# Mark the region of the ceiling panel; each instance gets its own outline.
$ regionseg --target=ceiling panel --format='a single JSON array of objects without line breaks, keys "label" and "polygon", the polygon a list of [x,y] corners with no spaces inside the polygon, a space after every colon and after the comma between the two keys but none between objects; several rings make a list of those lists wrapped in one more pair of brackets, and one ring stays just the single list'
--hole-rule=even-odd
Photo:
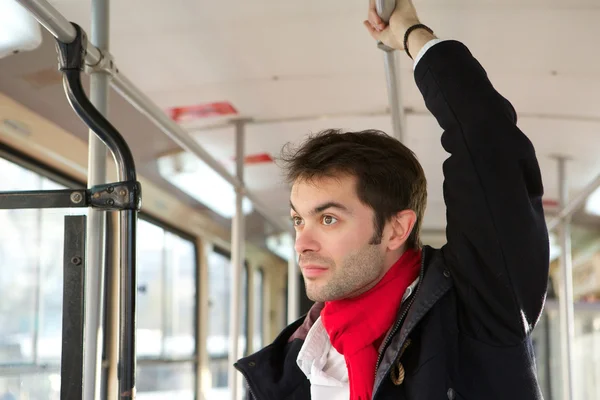
[{"label": "ceiling panel", "polygon": [[[235,0],[231,1],[187,0],[133,0],[111,2],[111,51],[121,72],[162,108],[229,100],[243,116],[255,119],[280,119],[278,123],[248,125],[245,147],[248,154],[266,152],[276,157],[284,143],[301,141],[308,133],[331,127],[358,130],[372,127],[391,132],[389,117],[383,114],[388,108],[382,55],[362,26],[366,1],[331,0],[325,1]],[[417,0],[421,18],[442,37],[463,40],[482,63],[496,87],[514,103],[520,116],[519,125],[532,139],[538,154],[549,199],[557,196],[556,162],[550,156],[559,153],[571,156],[569,186],[575,194],[600,171],[597,154],[600,147],[600,57],[595,50],[600,32],[600,4],[595,0]],[[53,40],[46,34],[41,49],[0,60],[0,90],[84,139],[88,131],[70,110],[59,83],[38,87],[26,79],[29,74],[47,74],[57,66]],[[430,199],[425,226],[443,227],[444,209],[441,194],[441,164],[447,156],[439,142],[440,129],[427,112],[413,79],[411,61],[400,54],[402,98],[408,113],[406,141],[422,161],[429,180]],[[176,145],[112,91],[110,117],[130,143],[141,172],[163,187],[175,190],[159,176],[155,163],[156,157],[178,150]],[[246,180],[250,188],[276,214],[286,218],[288,189],[274,163],[246,167]],[[193,128],[224,119],[209,118],[184,125],[209,152],[233,172],[234,129],[230,128],[197,131]],[[69,19],[76,21],[89,32],[90,1],[52,0],[53,4]],[[202,205],[180,192],[181,199],[202,209]],[[302,121],[284,122],[299,117],[308,118]]]},{"label": "ceiling panel", "polygon": [[[317,107],[321,112],[380,108],[386,101],[381,54],[362,26],[365,1],[303,2],[253,1],[214,2],[181,0],[173,2],[145,1],[112,2],[112,50],[121,71],[163,107],[224,100],[231,101],[244,115],[266,117],[312,114]],[[520,89],[510,95],[517,104],[529,92],[522,87],[539,78],[546,85],[569,87],[582,81],[598,80],[598,55],[590,49],[595,47],[595,38],[600,35],[600,8],[592,1],[570,2],[568,7],[557,1],[531,1],[519,2],[429,1],[418,3],[422,19],[433,27],[440,36],[465,41],[501,87],[514,85]],[[89,2],[54,1],[60,11],[89,26]],[[402,55],[404,97],[408,107],[420,102],[419,94],[413,90],[410,61]],[[545,96],[533,99],[528,95],[526,104],[535,112],[555,112]]]}]

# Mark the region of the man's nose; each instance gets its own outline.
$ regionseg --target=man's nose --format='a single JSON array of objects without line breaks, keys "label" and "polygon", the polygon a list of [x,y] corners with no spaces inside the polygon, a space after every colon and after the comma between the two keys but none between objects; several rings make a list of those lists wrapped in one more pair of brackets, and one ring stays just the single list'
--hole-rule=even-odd
[{"label": "man's nose", "polygon": [[315,251],[315,252],[319,250],[319,244],[315,237],[314,233],[304,225],[303,229],[296,232],[295,247],[296,253],[300,254],[304,253],[308,251]]}]

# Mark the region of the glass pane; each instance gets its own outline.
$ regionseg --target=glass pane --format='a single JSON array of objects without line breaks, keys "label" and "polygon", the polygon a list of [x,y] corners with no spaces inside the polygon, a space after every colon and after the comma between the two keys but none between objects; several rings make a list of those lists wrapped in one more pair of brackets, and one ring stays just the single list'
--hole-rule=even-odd
[{"label": "glass pane", "polygon": [[[15,370],[5,376],[0,377],[0,399],[36,399],[43,400],[58,399],[60,388],[60,363],[62,339],[63,254],[64,250],[64,216],[87,214],[87,209],[48,209],[44,210],[0,210],[0,291],[2,298],[0,305],[0,364],[5,367],[27,364],[44,366],[47,370],[43,373],[25,373]],[[27,190],[49,190],[66,189],[64,186],[6,160],[0,158],[0,191]]]},{"label": "glass pane", "polygon": [[[39,303],[40,259],[39,253],[41,214],[40,210],[0,210],[0,273],[0,291],[2,298],[0,305],[0,364],[16,364],[33,362],[33,343],[35,339],[38,307]],[[27,190],[40,190],[43,178],[36,174],[4,159],[0,159],[0,191]]]},{"label": "glass pane", "polygon": [[0,171],[2,172],[0,182],[0,190],[4,191],[23,190],[39,190],[41,186],[41,182],[42,178],[36,173],[4,159],[0,158]]},{"label": "glass pane", "polygon": [[[600,382],[598,378],[600,374],[600,304],[587,304],[582,307],[577,307],[574,314],[575,330],[574,340],[572,344],[573,368],[572,374],[573,380],[574,396],[573,400],[600,399]],[[538,376],[545,398],[562,399],[562,370],[560,320],[557,303],[553,302],[547,305],[543,317],[533,334],[536,356]]]},{"label": "glass pane", "polygon": [[253,324],[254,328],[253,337],[253,351],[257,351],[263,347],[263,327],[264,319],[263,315],[264,299],[264,285],[263,278],[264,274],[262,269],[256,269],[254,272],[254,319]]},{"label": "glass pane", "polygon": [[193,400],[195,391],[195,377],[193,365],[190,363],[182,364],[156,365],[138,365],[136,381],[138,392],[136,398],[142,400],[170,400],[172,399]]},{"label": "glass pane", "polygon": [[[209,278],[209,303],[210,311],[208,344],[207,344],[210,360],[210,371],[212,375],[212,388],[218,388],[227,387],[227,361],[229,345],[229,337],[230,293],[231,267],[230,259],[220,253],[213,251],[208,256]],[[248,288],[248,269],[244,266],[242,271],[240,304],[241,308],[240,323],[240,335],[238,343],[240,353],[246,353],[246,342],[248,306],[247,298]]]},{"label": "glass pane", "polygon": [[206,394],[206,399],[215,400],[227,400],[231,398],[227,384],[228,368],[229,363],[226,355],[219,357],[212,357],[209,361],[209,368],[212,378],[212,387],[204,391]]},{"label": "glass pane", "polygon": [[37,322],[39,331],[37,352],[39,362],[45,362],[60,363],[61,354],[63,287],[64,219],[63,214],[52,210],[42,210],[40,216],[41,233],[39,253],[40,257],[40,295],[41,301]]},{"label": "glass pane", "polygon": [[575,339],[573,345],[574,368],[573,372],[575,392],[574,399],[600,399],[600,382],[598,378],[600,377],[600,306],[594,311],[589,310],[583,311],[583,310],[575,312]]},{"label": "glass pane", "polygon": [[60,396],[60,373],[36,373],[34,374],[29,374],[13,375],[0,377],[0,400],[20,400],[24,399],[31,400],[59,400]]},{"label": "glass pane", "polygon": [[[61,353],[62,325],[63,267],[64,239],[64,210],[42,210],[40,222],[41,235],[40,242],[40,280],[41,304],[38,319],[39,332],[37,349],[38,355],[38,361],[44,363],[48,362],[58,364],[60,363]],[[65,187],[49,180],[44,178],[42,182],[42,190],[52,190],[65,189]],[[79,215],[88,209],[76,211]]]},{"label": "glass pane", "polygon": [[34,362],[33,343],[35,339],[40,289],[40,264],[38,246],[40,239],[40,226],[41,212],[37,210],[0,210],[0,216],[0,270],[0,291],[2,298],[0,305],[0,364],[10,365]]},{"label": "glass pane", "polygon": [[[209,301],[209,320],[208,349],[210,358],[226,357],[228,353],[229,321],[230,297],[230,264],[229,259],[219,253],[212,252],[208,255]],[[213,376],[213,383],[215,381]]]},{"label": "glass pane", "polygon": [[[0,210],[0,224],[3,228],[0,234],[0,290],[3,294],[3,300],[0,305],[0,364],[9,365],[28,363],[50,363],[56,365],[60,364],[62,324],[62,311],[64,227],[64,215],[70,213],[85,214],[85,210],[47,209],[49,210]],[[51,190],[64,189],[66,187],[0,158],[0,191],[23,190]]]},{"label": "glass pane", "polygon": [[195,352],[195,325],[196,271],[196,257],[194,243],[169,232],[166,232],[166,274],[167,278],[166,287],[167,292],[165,308],[167,311],[165,315],[165,356],[170,357],[177,357],[192,356]]},{"label": "glass pane", "polygon": [[138,233],[137,252],[138,256],[137,277],[138,294],[137,299],[137,357],[160,357],[163,339],[163,319],[164,287],[165,277],[163,276],[165,231],[161,228],[141,219],[138,222]]}]

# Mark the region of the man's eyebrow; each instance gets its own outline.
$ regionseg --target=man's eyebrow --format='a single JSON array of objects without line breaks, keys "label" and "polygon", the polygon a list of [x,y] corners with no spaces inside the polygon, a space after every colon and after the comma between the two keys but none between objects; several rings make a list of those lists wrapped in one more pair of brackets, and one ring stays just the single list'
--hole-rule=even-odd
[{"label": "man's eyebrow", "polygon": [[[339,210],[347,214],[352,214],[352,212],[347,207],[340,203],[332,201],[330,201],[322,204],[316,207],[312,210],[311,210],[309,214],[311,215],[315,215],[320,213],[330,208],[334,208]],[[290,206],[297,214],[297,211],[292,202],[290,200]]]}]

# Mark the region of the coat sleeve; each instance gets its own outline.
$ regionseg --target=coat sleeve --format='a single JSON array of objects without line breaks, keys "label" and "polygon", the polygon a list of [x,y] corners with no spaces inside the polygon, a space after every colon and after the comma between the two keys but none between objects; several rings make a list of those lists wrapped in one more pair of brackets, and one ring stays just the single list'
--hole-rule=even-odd
[{"label": "coat sleeve", "polygon": [[483,68],[464,45],[455,41],[444,41],[430,48],[420,60],[415,69],[415,79],[427,106],[443,130],[441,144],[450,155],[443,165],[444,179],[444,197],[447,213],[447,243],[442,250],[451,273],[459,299],[459,325],[461,330],[477,339],[494,344],[515,344],[521,342],[535,325],[542,311],[548,283],[549,257],[548,234],[542,206],[543,184],[533,145],[516,125],[516,114],[511,104],[495,90]]}]

